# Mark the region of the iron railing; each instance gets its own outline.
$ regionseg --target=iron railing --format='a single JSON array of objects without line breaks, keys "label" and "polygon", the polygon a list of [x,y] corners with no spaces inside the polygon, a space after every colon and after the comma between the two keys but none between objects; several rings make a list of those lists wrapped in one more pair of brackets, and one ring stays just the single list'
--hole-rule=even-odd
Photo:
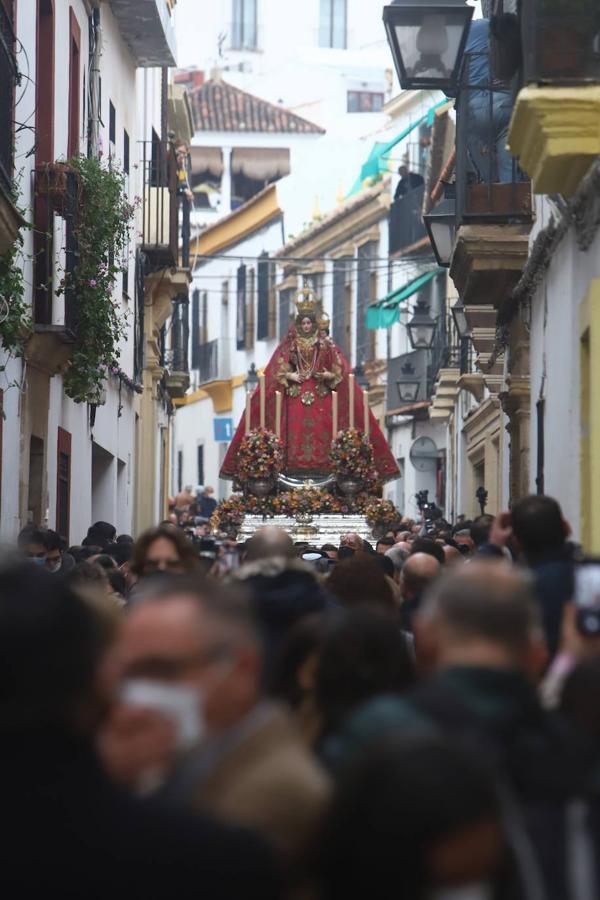
[{"label": "iron railing", "polygon": [[600,11],[597,0],[573,0],[568,4],[560,4],[553,0],[530,0],[522,5],[521,14],[524,72],[524,82],[545,83],[561,85],[595,83],[600,79]]},{"label": "iron railing", "polygon": [[146,255],[151,271],[178,265],[178,207],[176,159],[174,146],[169,142],[154,140],[141,142],[141,159],[143,179],[142,207],[141,211],[142,225],[142,250]]},{"label": "iron railing", "polygon": [[188,360],[189,330],[189,300],[187,295],[180,295],[174,300],[171,324],[171,347],[169,365],[169,370],[173,372],[188,373],[189,369]]},{"label": "iron railing", "polygon": [[426,229],[422,218],[425,187],[424,185],[413,189],[393,202],[390,208],[389,219],[389,253],[393,254],[411,247],[427,235]]},{"label": "iron railing", "polygon": [[485,222],[503,224],[531,221],[531,188],[528,180],[506,148],[507,137],[514,99],[508,87],[492,79],[489,52],[465,53],[457,106],[456,163],[456,207],[458,224],[473,222]]},{"label": "iron railing", "polygon": [[211,381],[227,379],[230,375],[229,366],[229,343],[224,339],[218,339],[198,345],[196,358],[197,364],[195,367],[198,373],[198,379],[200,385]]},{"label": "iron railing", "polygon": [[10,17],[3,4],[0,1],[0,185],[11,195],[12,189],[14,154],[13,148],[14,134],[13,124],[15,88],[19,81],[19,76],[15,54],[15,38]]}]

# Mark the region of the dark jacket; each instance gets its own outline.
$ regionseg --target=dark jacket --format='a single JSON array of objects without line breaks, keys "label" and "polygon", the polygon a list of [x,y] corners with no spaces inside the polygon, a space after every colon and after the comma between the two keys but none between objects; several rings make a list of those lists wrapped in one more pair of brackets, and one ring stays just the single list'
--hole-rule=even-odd
[{"label": "dark jacket", "polygon": [[419,686],[405,699],[393,697],[379,698],[366,706],[354,716],[339,739],[328,747],[329,761],[339,768],[374,741],[393,731],[419,730],[442,731],[486,756],[518,809],[545,881],[546,900],[565,900],[569,895],[567,884],[567,846],[566,827],[568,806],[573,799],[585,793],[592,762],[587,746],[580,742],[560,717],[548,713],[542,709],[534,689],[518,672],[485,667],[451,667]]},{"label": "dark jacket", "polygon": [[0,858],[0,894],[5,897],[30,898],[54,895],[62,897],[160,900],[205,897],[237,900],[241,897],[275,898],[278,894],[277,880],[269,852],[258,837],[243,830],[219,825],[207,819],[164,810],[152,802],[138,799],[115,787],[102,772],[90,748],[62,735],[37,734],[26,737],[0,737],[0,792],[4,824]]}]

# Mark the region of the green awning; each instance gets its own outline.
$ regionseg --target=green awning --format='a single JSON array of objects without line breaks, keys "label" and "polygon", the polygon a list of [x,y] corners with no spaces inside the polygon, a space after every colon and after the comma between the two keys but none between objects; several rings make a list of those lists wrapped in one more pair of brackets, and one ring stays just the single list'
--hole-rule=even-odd
[{"label": "green awning", "polygon": [[441,266],[422,274],[401,287],[392,291],[382,299],[369,307],[366,314],[366,325],[368,329],[388,328],[400,321],[400,304],[419,291],[436,276],[445,271]]},{"label": "green awning", "polygon": [[367,179],[374,178],[380,174],[389,171],[389,154],[394,147],[403,140],[415,129],[425,122],[431,126],[436,110],[449,102],[447,98],[432,106],[426,113],[404,129],[400,134],[387,143],[378,142],[373,145],[367,160],[363,165],[359,176],[348,196],[352,196],[360,190]]}]

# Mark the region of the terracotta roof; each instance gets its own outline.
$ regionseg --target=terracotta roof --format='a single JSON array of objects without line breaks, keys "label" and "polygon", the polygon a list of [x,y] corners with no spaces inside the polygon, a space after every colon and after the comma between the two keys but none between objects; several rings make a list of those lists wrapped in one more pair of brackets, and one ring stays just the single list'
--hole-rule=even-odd
[{"label": "terracotta roof", "polygon": [[248,132],[310,134],[324,134],[325,130],[303,118],[289,111],[239,89],[219,79],[211,79],[195,90],[191,91],[191,99],[195,129],[199,131]]}]

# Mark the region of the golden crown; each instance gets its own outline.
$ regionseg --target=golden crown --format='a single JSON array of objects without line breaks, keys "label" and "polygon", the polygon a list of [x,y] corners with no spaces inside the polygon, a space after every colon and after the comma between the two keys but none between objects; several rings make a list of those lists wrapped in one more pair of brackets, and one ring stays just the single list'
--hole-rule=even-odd
[{"label": "golden crown", "polygon": [[299,315],[309,315],[314,316],[316,313],[318,305],[318,300],[310,285],[306,284],[296,295],[297,298],[295,302]]},{"label": "golden crown", "polygon": [[317,324],[320,330],[329,330],[330,324],[330,317],[326,312],[322,312],[317,318]]}]

